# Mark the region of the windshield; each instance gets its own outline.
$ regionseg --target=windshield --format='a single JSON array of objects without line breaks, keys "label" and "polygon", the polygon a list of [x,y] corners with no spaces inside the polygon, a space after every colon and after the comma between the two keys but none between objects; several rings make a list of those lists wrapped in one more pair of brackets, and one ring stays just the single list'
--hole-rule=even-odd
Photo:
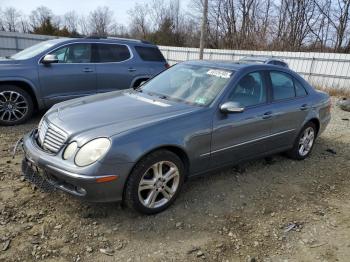
[{"label": "windshield", "polygon": [[23,50],[11,56],[10,58],[16,60],[22,60],[31,58],[50,48],[59,42],[61,42],[56,39],[54,40],[44,41]]},{"label": "windshield", "polygon": [[165,99],[172,99],[202,106],[207,106],[213,101],[229,81],[234,72],[224,69],[219,69],[195,65],[179,64],[165,71],[144,85],[141,90],[152,95],[157,95]]}]

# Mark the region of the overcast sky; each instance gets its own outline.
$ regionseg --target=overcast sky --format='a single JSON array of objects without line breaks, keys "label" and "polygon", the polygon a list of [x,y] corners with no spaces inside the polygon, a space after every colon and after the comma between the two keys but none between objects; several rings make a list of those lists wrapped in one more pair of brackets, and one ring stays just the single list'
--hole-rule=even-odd
[{"label": "overcast sky", "polygon": [[[28,15],[31,11],[39,6],[45,6],[51,9],[55,15],[61,15],[67,12],[67,11],[74,10],[78,12],[78,14],[88,14],[92,10],[99,6],[106,6],[110,8],[114,13],[117,22],[121,24],[121,23],[126,25],[128,22],[128,16],[127,11],[135,5],[135,3],[141,3],[152,2],[149,0],[79,0],[81,1],[73,0],[0,0],[0,6],[2,9],[10,6],[15,8],[19,10]],[[180,0],[182,8],[186,8],[187,5],[190,0]]]}]

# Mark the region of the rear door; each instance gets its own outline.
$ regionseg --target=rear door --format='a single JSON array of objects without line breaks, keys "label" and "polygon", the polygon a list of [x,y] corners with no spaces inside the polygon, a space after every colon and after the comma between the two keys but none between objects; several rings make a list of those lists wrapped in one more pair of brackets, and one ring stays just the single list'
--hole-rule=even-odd
[{"label": "rear door", "polygon": [[308,101],[307,92],[300,82],[291,75],[287,73],[275,70],[268,73],[270,86],[272,91],[273,121],[272,125],[273,145],[275,149],[287,147],[291,146],[293,144],[295,137],[306,117],[309,111],[311,106]]},{"label": "rear door", "polygon": [[95,64],[92,63],[91,58],[92,55],[90,43],[72,43],[56,49],[49,53],[56,55],[59,62],[46,65],[40,62],[38,66],[39,77],[41,92],[47,106],[72,98],[94,94],[96,93],[96,81]]},{"label": "rear door", "polygon": [[231,101],[238,102],[246,108],[242,113],[222,114],[219,109],[215,117],[214,115],[211,153],[212,157],[212,164],[214,167],[237,162],[241,160],[257,156],[267,150],[266,142],[270,134],[272,122],[270,115],[270,111],[271,107],[268,103],[268,94],[265,77],[262,71],[256,71],[248,74],[242,77],[229,96],[224,102]]},{"label": "rear door", "polygon": [[95,55],[96,63],[97,82],[97,86],[98,92],[106,92],[118,90],[126,89],[131,87],[131,83],[135,76],[135,72],[133,66],[133,55],[130,49],[127,45],[123,44],[111,43],[96,43],[93,47]]}]

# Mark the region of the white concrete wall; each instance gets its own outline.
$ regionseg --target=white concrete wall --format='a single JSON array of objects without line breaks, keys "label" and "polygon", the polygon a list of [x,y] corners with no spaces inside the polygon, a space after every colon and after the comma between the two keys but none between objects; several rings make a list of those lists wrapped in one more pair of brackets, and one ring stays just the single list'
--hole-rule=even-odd
[{"label": "white concrete wall", "polygon": [[11,55],[24,49],[40,42],[43,41],[51,39],[58,38],[53,36],[40,35],[30,34],[26,34],[14,32],[6,32],[0,31],[0,56],[6,56]]},{"label": "white concrete wall", "polygon": [[[321,53],[311,52],[289,52],[267,51],[239,50],[206,49],[205,49],[204,55],[204,59],[213,60],[223,60],[236,61],[246,56],[262,56],[277,57],[282,59],[288,63],[291,69],[301,74],[305,79],[318,86],[332,88],[343,88],[350,89],[350,54]],[[170,64],[173,64],[181,61],[198,59],[199,55],[199,49],[197,48],[171,47],[167,46],[158,46]]]}]

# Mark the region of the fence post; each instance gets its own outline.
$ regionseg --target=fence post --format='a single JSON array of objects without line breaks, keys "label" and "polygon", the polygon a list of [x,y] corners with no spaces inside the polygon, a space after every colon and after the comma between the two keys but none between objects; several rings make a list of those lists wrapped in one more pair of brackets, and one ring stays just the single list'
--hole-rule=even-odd
[{"label": "fence post", "polygon": [[189,60],[189,55],[190,51],[188,50],[187,49],[186,60]]},{"label": "fence post", "polygon": [[311,81],[312,73],[315,59],[313,56],[312,59],[309,71],[308,81],[312,82]]},{"label": "fence post", "polygon": [[19,50],[19,46],[18,37],[16,36],[14,36],[15,40],[15,44],[16,52],[17,52],[21,51]]}]

